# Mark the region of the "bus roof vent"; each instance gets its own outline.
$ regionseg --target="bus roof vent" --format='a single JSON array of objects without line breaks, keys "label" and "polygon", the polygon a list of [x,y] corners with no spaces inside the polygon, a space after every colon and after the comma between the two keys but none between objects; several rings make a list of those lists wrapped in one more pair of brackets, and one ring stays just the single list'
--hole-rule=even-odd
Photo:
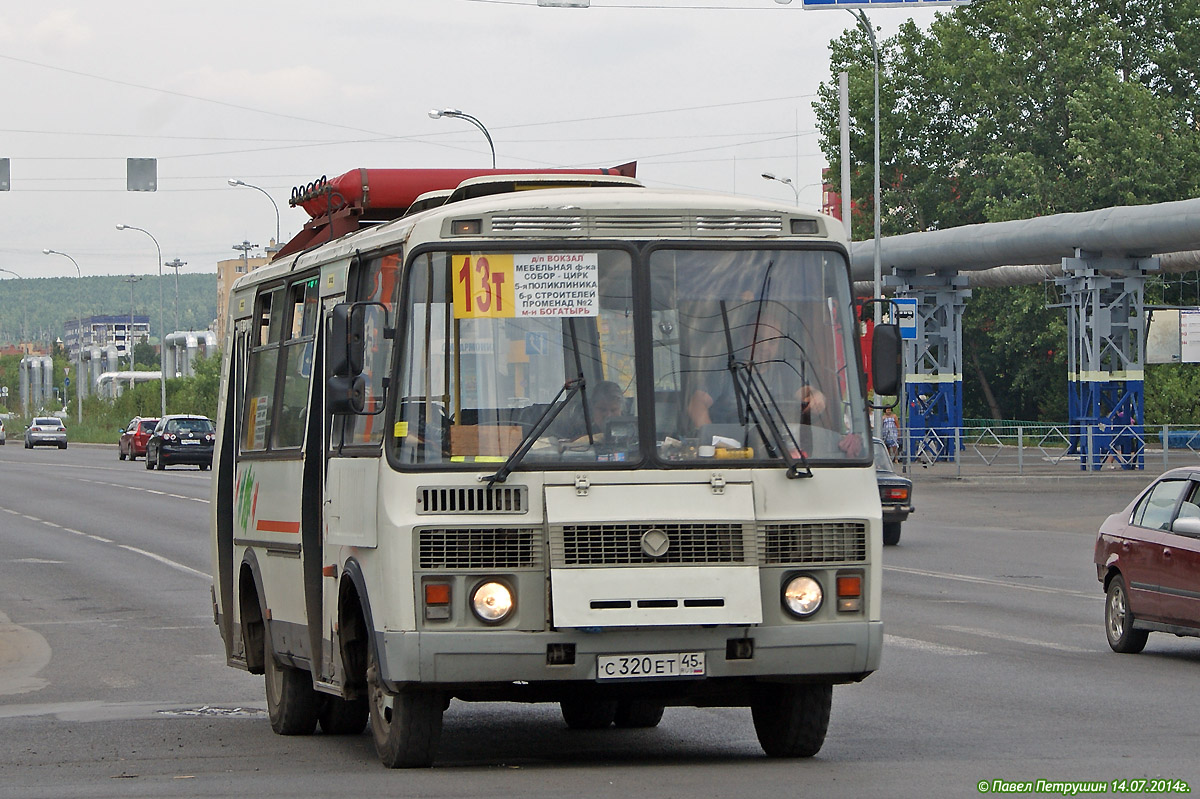
[{"label": "bus roof vent", "polygon": [[720,215],[703,215],[696,217],[696,228],[698,232],[747,233],[782,233],[784,229],[782,216],[774,215],[736,215],[722,214]]},{"label": "bus roof vent", "polygon": [[417,489],[417,513],[421,515],[436,514],[524,514],[529,512],[527,486],[424,486]]}]

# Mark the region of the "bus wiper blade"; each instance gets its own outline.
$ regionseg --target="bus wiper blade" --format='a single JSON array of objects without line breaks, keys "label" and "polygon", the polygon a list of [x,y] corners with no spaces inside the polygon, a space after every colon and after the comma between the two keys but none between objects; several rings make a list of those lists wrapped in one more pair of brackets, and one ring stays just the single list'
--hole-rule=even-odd
[{"label": "bus wiper blade", "polygon": [[769,386],[758,370],[756,363],[752,361],[744,365],[746,385],[746,395],[751,412],[755,417],[761,433],[764,420],[770,433],[771,442],[787,465],[786,476],[790,479],[814,477],[806,456],[793,435]]},{"label": "bus wiper blade", "polygon": [[586,382],[582,376],[566,382],[533,426],[502,465],[494,474],[479,479],[487,481],[489,487],[498,482],[504,482],[511,473],[520,463],[531,448],[560,413],[570,402],[573,397],[584,390]]}]

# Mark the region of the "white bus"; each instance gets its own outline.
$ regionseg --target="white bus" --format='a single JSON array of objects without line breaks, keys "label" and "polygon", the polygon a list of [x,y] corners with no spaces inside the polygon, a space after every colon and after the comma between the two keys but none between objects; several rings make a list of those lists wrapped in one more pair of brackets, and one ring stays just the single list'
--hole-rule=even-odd
[{"label": "white bus", "polygon": [[[653,727],[672,706],[749,707],[761,746],[770,757],[808,757],[824,743],[834,684],[858,682],[879,666],[881,650],[881,518],[847,253],[840,222],[819,214],[740,197],[647,189],[630,177],[482,175],[412,200],[419,188],[443,188],[427,172],[363,171],[361,198],[322,182],[293,198],[317,207],[300,243],[236,282],[229,300],[213,483],[214,610],[230,666],[264,674],[271,727],[279,734],[361,734],[368,725],[381,760],[389,767],[430,766],[450,701],[557,702],[568,728]],[[898,346],[894,327],[875,330],[877,392],[894,394]],[[378,197],[408,181],[410,190],[383,210]]]}]

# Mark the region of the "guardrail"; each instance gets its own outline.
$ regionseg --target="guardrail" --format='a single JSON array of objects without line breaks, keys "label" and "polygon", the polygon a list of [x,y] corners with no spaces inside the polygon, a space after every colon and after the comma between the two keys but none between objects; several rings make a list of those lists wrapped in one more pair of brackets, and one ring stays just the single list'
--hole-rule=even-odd
[{"label": "guardrail", "polygon": [[956,474],[985,472],[1027,474],[1060,473],[1084,474],[1109,469],[1156,472],[1189,464],[1200,464],[1200,430],[1144,425],[1119,426],[1032,424],[927,429],[921,433],[902,429],[899,464],[910,469],[935,467],[943,473],[953,469]]}]

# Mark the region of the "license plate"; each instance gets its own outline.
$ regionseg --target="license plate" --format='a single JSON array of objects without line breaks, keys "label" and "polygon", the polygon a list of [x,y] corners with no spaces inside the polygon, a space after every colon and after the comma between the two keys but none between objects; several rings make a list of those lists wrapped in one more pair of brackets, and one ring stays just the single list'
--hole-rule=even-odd
[{"label": "license plate", "polygon": [[655,679],[659,678],[704,676],[705,672],[705,654],[701,652],[686,652],[684,653],[657,653],[614,655],[601,655],[597,657],[597,680]]},{"label": "license plate", "polygon": [[186,445],[194,445],[199,443],[199,440],[186,439],[181,440],[181,444]]}]

